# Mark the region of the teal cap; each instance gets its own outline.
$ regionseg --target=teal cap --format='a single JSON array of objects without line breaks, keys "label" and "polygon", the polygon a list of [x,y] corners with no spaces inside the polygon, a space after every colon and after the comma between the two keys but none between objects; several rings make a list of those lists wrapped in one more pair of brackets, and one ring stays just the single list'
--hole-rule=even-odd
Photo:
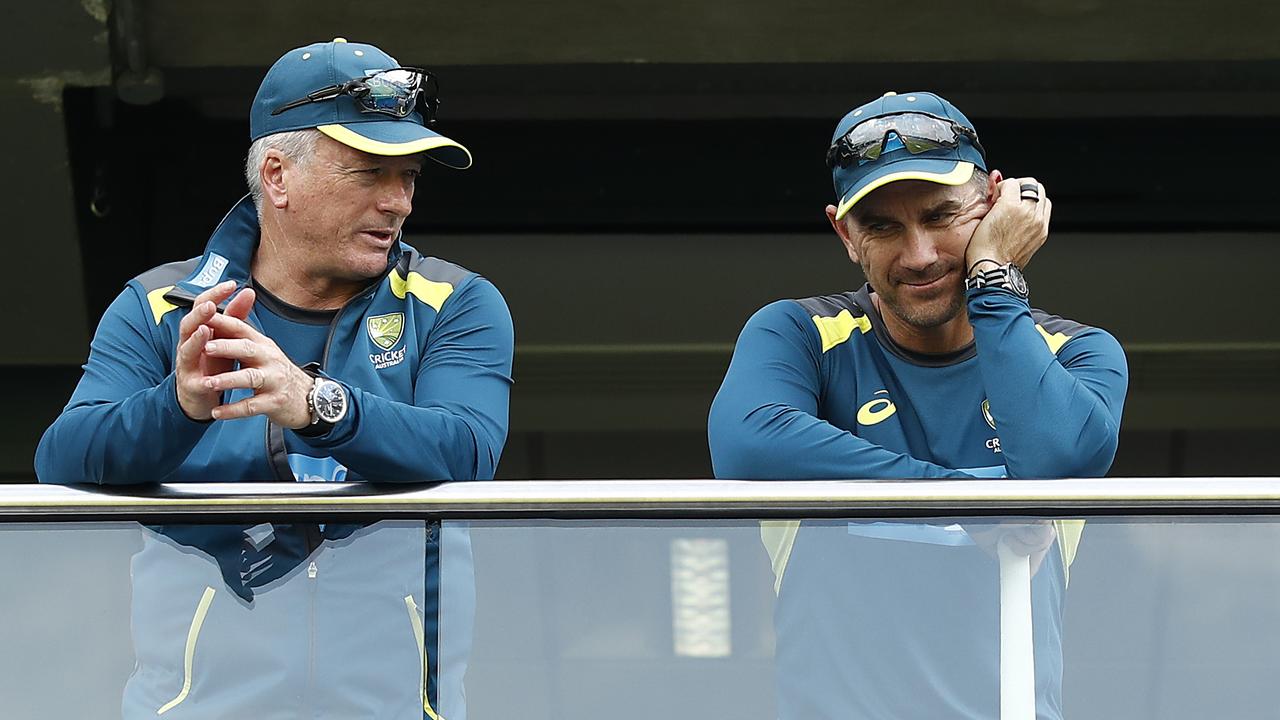
[{"label": "teal cap", "polygon": [[373,155],[394,156],[424,153],[443,165],[464,170],[472,164],[471,154],[463,145],[428,128],[421,113],[415,109],[403,118],[363,110],[353,97],[346,95],[301,105],[273,114],[281,107],[320,89],[367,77],[375,72],[401,67],[396,60],[373,45],[348,42],[341,37],[329,42],[309,45],[288,51],[269,69],[256,94],[250,112],[250,141],[276,133],[312,128],[341,143]]}]

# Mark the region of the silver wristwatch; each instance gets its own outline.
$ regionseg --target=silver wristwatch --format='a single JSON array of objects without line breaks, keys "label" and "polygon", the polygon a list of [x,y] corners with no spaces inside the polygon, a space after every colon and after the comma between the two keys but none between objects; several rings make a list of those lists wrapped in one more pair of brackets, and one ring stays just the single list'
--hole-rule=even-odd
[{"label": "silver wristwatch", "polygon": [[[992,287],[1001,289],[1011,293],[1024,300],[1029,299],[1029,289],[1021,270],[1016,264],[1011,262],[1004,265],[1000,265],[990,270],[974,272],[966,280],[966,288],[971,289],[987,287]],[[993,262],[991,261],[978,261],[982,262]]]},{"label": "silver wristwatch", "polygon": [[349,397],[344,387],[336,381],[315,374],[313,384],[307,396],[308,407],[311,419],[310,425],[303,429],[309,434],[324,434],[345,417],[349,408]]}]

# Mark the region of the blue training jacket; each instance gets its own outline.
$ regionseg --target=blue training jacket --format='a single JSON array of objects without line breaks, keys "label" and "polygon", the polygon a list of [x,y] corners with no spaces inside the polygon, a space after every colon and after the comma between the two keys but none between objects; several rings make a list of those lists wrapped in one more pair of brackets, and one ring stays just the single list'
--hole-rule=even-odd
[{"label": "blue training jacket", "polygon": [[[741,332],[728,373],[709,413],[709,441],[716,477],[743,479],[1054,478],[1104,476],[1114,458],[1127,384],[1127,367],[1121,347],[1109,333],[1030,308],[1027,302],[995,287],[968,291],[967,308],[976,341],[949,355],[926,355],[901,348],[891,339],[865,285],[859,292],[776,302],[758,311]],[[998,566],[954,520],[911,522],[770,521],[762,524],[762,537],[775,570],[778,706],[780,719],[953,718],[992,720],[998,717],[999,641]],[[1083,526],[1080,521],[1057,521],[1057,541],[1032,582],[1038,719],[1061,719],[1061,601]]]},{"label": "blue training jacket", "polygon": [[[130,281],[100,321],[82,377],[68,405],[42,438],[36,453],[36,476],[48,483],[247,482],[327,479],[402,482],[492,479],[506,438],[513,344],[511,315],[495,286],[476,274],[398,243],[390,253],[385,273],[340,309],[329,325],[321,366],[323,373],[345,385],[352,401],[348,415],[323,437],[301,437],[260,417],[199,423],[184,415],[176,399],[174,360],[180,322],[198,293],[227,278],[246,285],[260,234],[254,205],[247,196],[220,222],[201,257],[156,268]],[[216,718],[252,714],[259,717],[330,717],[435,717],[442,695],[457,695],[450,720],[462,720],[461,683],[473,611],[469,538],[464,528],[443,529],[436,523],[380,523],[372,526],[287,524],[252,526],[162,526],[145,529],[142,549],[133,560],[135,669],[124,696],[124,717]],[[437,658],[441,597],[454,593],[450,646]],[[442,547],[453,545],[449,577],[441,578]],[[227,393],[227,403],[250,396],[249,389]],[[256,303],[248,322],[262,330]],[[452,676],[455,692],[439,689]]]},{"label": "blue training jacket", "polygon": [[964,468],[1000,467],[1000,474],[1021,478],[1092,477],[1105,475],[1115,454],[1128,373],[1122,348],[1109,333],[1033,309],[1012,294],[994,288],[969,291],[968,310],[976,342],[952,354],[937,356],[914,353],[898,346],[889,337],[865,287],[860,292],[772,303],[756,313],[741,332],[728,373],[711,409],[708,434],[716,477],[772,479],[927,478],[990,476],[990,472],[966,472]]},{"label": "blue training jacket", "polygon": [[[497,288],[479,275],[401,244],[393,249],[384,277],[347,303],[332,322],[321,370],[349,389],[352,410],[329,434],[316,438],[289,438],[327,454],[347,468],[347,479],[391,482],[492,479],[507,433],[513,340],[511,317]],[[94,338],[85,371],[66,409],[44,435],[36,452],[36,471],[40,482],[114,484],[197,481],[292,481],[282,430],[262,417],[206,424],[188,419],[177,404],[173,363],[179,324],[197,294],[224,279],[247,283],[259,235],[254,204],[246,196],[220,223],[201,258],[161,266],[133,279],[106,311]],[[389,318],[403,326],[394,346],[384,347],[376,343],[378,318]],[[251,390],[230,392],[228,403],[251,395]],[[254,313],[248,321],[260,329]]]}]

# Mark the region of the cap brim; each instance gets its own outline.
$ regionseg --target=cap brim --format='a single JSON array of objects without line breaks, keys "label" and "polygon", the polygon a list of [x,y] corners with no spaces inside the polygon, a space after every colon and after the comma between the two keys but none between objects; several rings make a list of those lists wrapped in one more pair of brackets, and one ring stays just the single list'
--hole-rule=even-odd
[{"label": "cap brim", "polygon": [[869,175],[851,189],[837,207],[836,220],[841,219],[857,202],[876,189],[893,182],[905,180],[919,180],[954,186],[965,184],[971,179],[975,166],[972,162],[945,160],[934,158],[920,158],[903,160],[885,165],[880,171]]},{"label": "cap brim", "polygon": [[424,153],[437,162],[456,169],[468,169],[472,163],[472,155],[463,145],[430,130],[415,122],[389,120],[355,123],[319,125],[316,129],[333,139],[355,149],[375,155],[396,156]]}]

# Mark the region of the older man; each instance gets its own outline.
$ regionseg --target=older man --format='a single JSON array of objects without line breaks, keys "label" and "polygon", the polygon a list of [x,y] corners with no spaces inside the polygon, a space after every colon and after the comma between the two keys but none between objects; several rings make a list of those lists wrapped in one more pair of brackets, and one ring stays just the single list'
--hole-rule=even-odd
[{"label": "older man", "polygon": [[[431,130],[438,99],[432,74],[401,65],[376,47],[338,40],[288,51],[267,73],[252,104],[246,177],[251,191],[216,228],[202,257],[158,267],[133,279],[108,309],[97,330],[83,377],[64,412],[46,432],[37,451],[36,469],[42,483],[491,480],[506,437],[513,338],[510,314],[493,284],[458,265],[422,255],[400,240],[424,158],[463,170],[472,163],[464,146]],[[346,569],[353,612],[328,631],[347,638],[329,647],[300,646],[348,668],[332,667],[341,700],[317,712],[338,717],[391,717],[400,690],[422,689],[417,711],[431,714],[436,692],[435,616],[440,537],[420,524],[383,531],[385,550],[360,560],[350,556],[351,535],[376,537],[367,527],[284,525],[214,529],[165,526],[135,559],[135,643],[140,661],[125,698],[126,715],[167,712],[215,717],[266,715],[282,695],[268,686],[200,681],[197,647],[214,647],[201,630],[223,603],[249,609],[258,597],[256,622],[244,613],[241,626],[277,633],[292,618],[266,624],[269,591],[300,577],[324,577],[326,558],[334,562],[330,583]],[[218,560],[220,576],[236,596],[228,599],[211,579],[204,592],[171,570],[174,549],[197,547]],[[378,639],[375,603],[361,603],[387,585],[388,631],[403,641],[403,653],[389,642],[377,660],[332,655],[353,652],[359,634]],[[403,681],[359,679],[401,654],[408,660]],[[213,672],[227,678],[233,664],[272,667],[249,653]],[[277,661],[305,668],[308,657],[285,652]],[[312,676],[304,693],[326,691],[321,673]],[[224,643],[228,658],[237,657],[235,643]],[[303,625],[290,643],[308,638]],[[395,687],[379,694],[378,681]]]},{"label": "older man", "polygon": [[[949,102],[931,93],[888,94],[851,111],[837,125],[828,156],[838,200],[825,210],[832,227],[868,282],[856,292],[771,303],[746,324],[710,414],[709,437],[715,474],[727,478],[859,478],[1088,477],[1106,474],[1115,453],[1128,374],[1122,349],[1108,333],[1031,308],[1023,269],[1047,239],[1051,206],[1043,186],[1033,178],[1006,179],[988,165],[972,123]],[[776,569],[779,711],[783,718],[994,718],[998,716],[999,609],[993,545],[1001,540],[1039,569],[1033,582],[1037,716],[1061,718],[1061,601],[1080,530],[1079,523],[1030,523],[981,528],[948,522],[841,522],[766,523],[762,533]]]}]

